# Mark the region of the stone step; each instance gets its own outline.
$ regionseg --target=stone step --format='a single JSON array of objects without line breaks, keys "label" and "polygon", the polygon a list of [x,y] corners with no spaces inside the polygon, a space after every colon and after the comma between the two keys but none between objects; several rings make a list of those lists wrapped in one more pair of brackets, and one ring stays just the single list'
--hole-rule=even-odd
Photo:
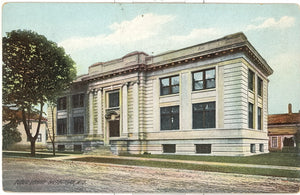
[{"label": "stone step", "polygon": [[111,147],[109,146],[105,146],[101,145],[103,146],[96,146],[92,148],[88,151],[84,152],[84,154],[91,155],[97,155],[112,156],[114,155],[111,150]]}]

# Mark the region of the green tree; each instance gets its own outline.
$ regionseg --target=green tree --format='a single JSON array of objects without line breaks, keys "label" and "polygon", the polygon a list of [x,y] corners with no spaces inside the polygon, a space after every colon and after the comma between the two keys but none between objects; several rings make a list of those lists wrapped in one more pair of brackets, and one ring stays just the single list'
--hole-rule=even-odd
[{"label": "green tree", "polygon": [[21,135],[17,128],[18,125],[21,121],[21,117],[17,112],[16,110],[12,110],[7,106],[3,106],[2,109],[2,125],[3,123],[2,130],[2,148],[4,149],[8,149],[10,145],[11,145],[22,140]]},{"label": "green tree", "polygon": [[[75,62],[67,55],[62,47],[58,47],[56,43],[50,41],[44,36],[28,30],[17,30],[7,33],[3,40],[3,103],[14,105],[20,109],[22,113],[22,122],[27,135],[31,143],[31,155],[35,157],[35,142],[38,136],[43,112],[43,108],[46,102],[53,99],[59,94],[67,89],[76,75]],[[29,122],[34,107],[39,109],[39,118],[36,132],[34,135],[30,135]]]}]

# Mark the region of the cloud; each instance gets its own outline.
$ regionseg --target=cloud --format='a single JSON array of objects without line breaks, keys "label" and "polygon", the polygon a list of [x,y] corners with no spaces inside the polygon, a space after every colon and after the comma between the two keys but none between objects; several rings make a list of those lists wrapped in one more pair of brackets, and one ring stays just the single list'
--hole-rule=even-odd
[{"label": "cloud", "polygon": [[101,34],[96,36],[88,37],[73,37],[69,39],[63,41],[58,44],[62,46],[69,52],[72,52],[89,48],[102,45],[122,44],[127,43],[131,43],[142,40],[147,39],[156,35],[163,29],[163,25],[173,20],[176,16],[168,15],[158,15],[150,13],[138,16],[132,20],[128,21],[124,21],[120,23],[114,23],[108,27],[112,30],[112,34]]},{"label": "cloud", "polygon": [[277,21],[273,18],[266,18],[264,19],[260,17],[259,19],[258,17],[256,21],[262,21],[262,23],[255,25],[251,24],[246,27],[246,31],[262,29],[271,28],[275,28],[279,29],[288,28],[294,25],[295,21],[295,18],[288,16],[283,16]]},{"label": "cloud", "polygon": [[184,41],[193,40],[201,38],[208,40],[207,38],[215,36],[220,34],[218,30],[214,28],[207,28],[205,29],[194,29],[187,35],[176,35],[169,37],[174,41],[180,41],[178,42]]}]

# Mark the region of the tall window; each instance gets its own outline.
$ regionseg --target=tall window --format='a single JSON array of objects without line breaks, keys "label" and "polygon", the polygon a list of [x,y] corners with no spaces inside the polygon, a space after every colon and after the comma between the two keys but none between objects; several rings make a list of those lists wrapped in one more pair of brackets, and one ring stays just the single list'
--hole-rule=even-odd
[{"label": "tall window", "polygon": [[175,130],[179,129],[179,106],[172,106],[168,107],[161,107],[161,130]]},{"label": "tall window", "polygon": [[194,72],[193,75],[193,90],[199,90],[206,89],[215,88],[215,77],[216,77],[215,73],[215,69],[209,69],[207,70],[200,71],[198,72]]},{"label": "tall window", "polygon": [[119,91],[115,92],[109,93],[109,108],[118,107],[119,107]]},{"label": "tall window", "polygon": [[254,124],[253,116],[253,112],[254,114],[253,109],[253,104],[251,103],[249,103],[248,110],[248,126],[249,128],[253,128],[253,122]]},{"label": "tall window", "polygon": [[77,94],[72,96],[73,108],[77,108],[85,106],[84,105],[84,95],[83,93],[81,94]]},{"label": "tall window", "polygon": [[271,140],[271,147],[273,148],[277,148],[278,146],[278,138],[276,137],[272,137]]},{"label": "tall window", "polygon": [[67,98],[65,97],[61,97],[63,98],[59,98],[57,104],[57,109],[60,110],[66,110],[67,104]]},{"label": "tall window", "polygon": [[64,119],[58,119],[57,122],[57,135],[63,135],[67,134],[67,118],[62,118]]},{"label": "tall window", "polygon": [[193,129],[208,128],[215,128],[215,102],[208,102],[206,103],[201,103],[193,104]]},{"label": "tall window", "polygon": [[171,76],[173,77],[168,77],[160,79],[161,92],[161,96],[162,95],[174,94],[179,93],[179,76]]},{"label": "tall window", "polygon": [[43,134],[39,133],[37,138],[37,142],[42,142],[42,135]]},{"label": "tall window", "polygon": [[73,125],[74,129],[73,133],[76,134],[83,134],[84,132],[84,117],[82,116],[78,117],[74,117],[73,120]]},{"label": "tall window", "polygon": [[259,107],[258,106],[257,115],[258,129],[261,130],[262,128],[262,109]]},{"label": "tall window", "polygon": [[261,96],[262,96],[263,82],[263,80],[262,79],[258,77],[258,90],[257,88],[258,92],[258,95]]},{"label": "tall window", "polygon": [[248,89],[251,89],[249,90],[254,91],[254,72],[249,69],[248,74]]}]

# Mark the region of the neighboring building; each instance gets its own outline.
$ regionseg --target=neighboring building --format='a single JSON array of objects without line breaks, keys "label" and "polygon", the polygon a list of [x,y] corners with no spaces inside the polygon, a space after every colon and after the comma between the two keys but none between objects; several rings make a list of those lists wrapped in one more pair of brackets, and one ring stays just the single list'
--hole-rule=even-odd
[{"label": "neighboring building", "polygon": [[[30,150],[30,144],[31,144],[27,137],[26,132],[24,127],[23,122],[20,122],[17,127],[17,129],[21,134],[21,136],[22,140],[10,146],[9,149],[14,150]],[[36,141],[36,149],[46,149],[47,143],[47,119],[43,117],[42,118],[40,128],[37,140]],[[35,135],[37,129],[38,123],[38,115],[33,115],[30,120],[29,124],[30,130],[32,135]],[[20,116],[17,118],[21,118],[21,111],[16,111],[15,114]]]},{"label": "neighboring building", "polygon": [[[272,151],[280,151],[285,147],[291,148],[296,147],[296,136],[299,136],[300,130],[300,112],[298,113],[293,113],[292,110],[292,106],[290,103],[288,106],[288,113],[284,114],[277,114],[269,115],[268,118],[268,126],[269,146],[269,150]],[[296,134],[298,133],[299,135]]]},{"label": "neighboring building", "polygon": [[101,62],[91,65],[87,75],[80,76],[74,81],[70,90],[64,97],[59,98],[56,114],[53,119],[49,115],[49,129],[53,120],[57,131],[56,146],[59,150],[81,150],[88,151],[102,145],[107,146],[116,154],[121,153],[183,154],[196,155],[250,155],[268,152],[267,120],[268,90],[268,77],[273,71],[265,61],[248,41],[243,33],[238,33],[209,42],[153,56],[147,54],[143,52],[132,52],[121,58],[106,62]]}]

